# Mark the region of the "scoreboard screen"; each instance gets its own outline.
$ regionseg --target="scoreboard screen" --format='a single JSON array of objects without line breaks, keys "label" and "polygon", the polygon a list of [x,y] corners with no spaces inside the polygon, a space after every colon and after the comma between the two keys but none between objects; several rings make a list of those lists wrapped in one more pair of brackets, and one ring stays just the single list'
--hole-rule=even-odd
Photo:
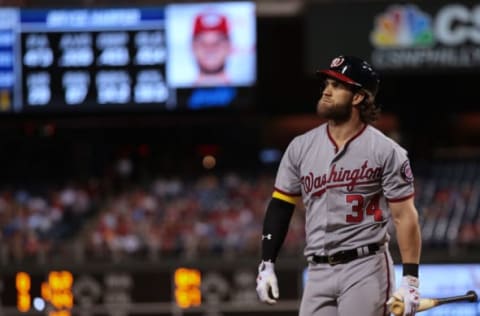
[{"label": "scoreboard screen", "polygon": [[[225,268],[176,266],[168,269],[149,266],[149,268],[121,269],[89,268],[85,270],[55,269],[43,271],[35,271],[21,270],[0,274],[0,314],[7,316],[34,315],[63,316],[86,315],[97,316],[132,315],[179,315],[196,313],[203,315],[206,310],[219,312],[223,310],[223,315],[244,315],[248,312],[266,312],[261,315],[272,315],[272,311],[259,302],[255,290],[256,270],[245,267]],[[285,271],[280,279],[285,282],[289,281],[290,286],[282,292],[282,309],[288,309],[293,316],[298,309],[299,287],[295,286],[300,279],[298,271]]]},{"label": "scoreboard screen", "polygon": [[22,102],[24,111],[43,111],[47,108],[53,110],[79,107],[91,109],[115,105],[117,109],[127,108],[132,104],[148,106],[163,109],[171,99],[171,94],[165,81],[165,65],[166,57],[164,19],[164,10],[120,9],[106,9],[104,10],[38,10],[21,12],[21,34],[20,41],[22,68]]},{"label": "scoreboard screen", "polygon": [[18,26],[19,12],[15,9],[0,9],[0,112],[6,112],[11,111],[14,105],[18,105],[21,101],[17,99],[20,96],[19,87],[17,83],[17,78],[19,66],[18,60],[16,58],[16,30]]},{"label": "scoreboard screen", "polygon": [[[206,108],[213,107],[244,107],[251,103],[252,90],[255,83],[255,9],[253,4],[248,2],[188,4],[139,8],[57,9],[20,9],[14,8],[0,9],[0,113],[41,113],[117,111],[157,111]],[[208,78],[214,78],[213,72],[230,77],[228,81],[211,81],[203,84],[195,80],[199,71],[209,71]],[[211,64],[219,64],[212,70],[202,66],[201,56],[206,56]],[[205,37],[209,42],[194,46],[194,39],[209,32]],[[214,37],[222,36],[229,42],[221,47]],[[188,80],[179,86],[178,78]],[[224,54],[218,52],[224,46]],[[200,48],[206,52],[197,52]]]}]

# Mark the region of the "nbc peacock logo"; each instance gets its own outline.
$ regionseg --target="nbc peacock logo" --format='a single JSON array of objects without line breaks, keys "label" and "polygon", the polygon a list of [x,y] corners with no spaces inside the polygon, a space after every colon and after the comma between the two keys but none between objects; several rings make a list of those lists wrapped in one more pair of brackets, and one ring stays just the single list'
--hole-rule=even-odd
[{"label": "nbc peacock logo", "polygon": [[431,24],[431,17],[414,5],[396,5],[390,7],[383,13],[377,16],[375,20],[374,28],[370,36],[371,43],[378,48],[412,48],[429,47],[434,44],[434,37]]}]

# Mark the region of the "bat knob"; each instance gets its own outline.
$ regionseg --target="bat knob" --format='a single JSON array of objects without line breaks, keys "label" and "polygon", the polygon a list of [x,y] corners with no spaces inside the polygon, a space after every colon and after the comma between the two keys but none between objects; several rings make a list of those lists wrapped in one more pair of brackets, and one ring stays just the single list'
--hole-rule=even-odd
[{"label": "bat knob", "polygon": [[476,292],[472,290],[470,290],[465,294],[470,297],[469,300],[471,302],[477,302],[478,300],[478,296]]},{"label": "bat knob", "polygon": [[403,315],[404,309],[404,305],[402,301],[400,301],[396,300],[390,304],[390,311],[393,315],[398,316]]}]

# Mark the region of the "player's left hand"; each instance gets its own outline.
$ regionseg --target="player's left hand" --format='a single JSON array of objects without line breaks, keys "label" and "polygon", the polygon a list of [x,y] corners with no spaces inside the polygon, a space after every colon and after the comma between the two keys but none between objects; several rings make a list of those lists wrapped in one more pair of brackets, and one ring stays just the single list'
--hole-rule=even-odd
[{"label": "player's left hand", "polygon": [[389,299],[387,302],[387,305],[391,305],[395,300],[403,301],[404,305],[404,309],[403,316],[414,316],[419,305],[420,295],[418,290],[419,284],[418,278],[408,275],[407,276],[403,276],[402,281],[400,286]]},{"label": "player's left hand", "polygon": [[[257,284],[256,290],[260,301],[270,304],[274,304],[279,297],[278,281],[274,269],[274,263],[267,261],[262,261],[260,264],[258,269]],[[273,298],[269,295],[270,289],[272,294]]]}]

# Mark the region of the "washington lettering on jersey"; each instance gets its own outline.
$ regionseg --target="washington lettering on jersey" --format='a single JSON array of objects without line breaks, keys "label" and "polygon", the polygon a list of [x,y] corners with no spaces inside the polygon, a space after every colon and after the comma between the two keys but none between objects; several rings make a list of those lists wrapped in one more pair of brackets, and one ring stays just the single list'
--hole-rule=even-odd
[{"label": "washington lettering on jersey", "polygon": [[330,187],[346,186],[348,191],[352,191],[356,184],[362,184],[374,182],[381,178],[383,174],[383,167],[368,167],[368,160],[365,160],[360,168],[352,169],[346,169],[341,167],[337,170],[336,164],[333,164],[329,172],[322,175],[316,176],[310,171],[308,175],[302,176],[300,180],[306,194],[316,190],[311,196],[320,196]]}]

